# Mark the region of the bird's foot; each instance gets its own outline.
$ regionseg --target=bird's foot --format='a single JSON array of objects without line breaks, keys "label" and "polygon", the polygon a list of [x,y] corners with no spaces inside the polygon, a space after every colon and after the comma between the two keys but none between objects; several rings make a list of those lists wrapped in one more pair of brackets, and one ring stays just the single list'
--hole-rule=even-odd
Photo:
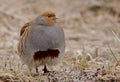
[{"label": "bird's foot", "polygon": [[45,64],[43,70],[44,74],[47,73],[51,72],[47,69],[46,65]]}]

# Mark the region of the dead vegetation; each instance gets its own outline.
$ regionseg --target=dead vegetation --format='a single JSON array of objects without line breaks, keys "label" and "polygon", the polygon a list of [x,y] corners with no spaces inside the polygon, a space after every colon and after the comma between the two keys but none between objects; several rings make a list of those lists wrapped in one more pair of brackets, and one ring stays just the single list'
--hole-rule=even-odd
[{"label": "dead vegetation", "polygon": [[[5,0],[0,0],[0,82],[89,82],[120,82],[120,27],[120,1],[118,0],[63,0],[47,0],[49,1],[43,0],[18,0],[20,1],[12,0],[9,1]],[[55,11],[59,19],[58,21],[64,29],[65,30],[66,40],[66,51],[65,56],[62,62],[57,70],[59,70],[59,71],[52,73],[44,75],[43,75],[40,70],[40,75],[32,75],[28,72],[29,73],[25,73],[28,71],[26,66],[21,63],[18,56],[17,55],[17,45],[20,27],[24,25],[26,22],[30,21],[36,17],[36,16],[45,11]]]}]

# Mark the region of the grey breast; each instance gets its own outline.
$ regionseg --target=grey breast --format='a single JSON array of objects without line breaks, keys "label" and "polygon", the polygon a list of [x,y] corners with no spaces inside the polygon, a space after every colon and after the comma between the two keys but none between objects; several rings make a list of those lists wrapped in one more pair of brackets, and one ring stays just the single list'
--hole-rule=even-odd
[{"label": "grey breast", "polygon": [[34,50],[39,50],[37,49],[41,50],[44,50],[58,48],[65,45],[64,34],[61,28],[55,25],[53,26],[48,26],[40,25],[36,25],[30,32],[28,36],[27,44],[27,48],[32,48]]}]

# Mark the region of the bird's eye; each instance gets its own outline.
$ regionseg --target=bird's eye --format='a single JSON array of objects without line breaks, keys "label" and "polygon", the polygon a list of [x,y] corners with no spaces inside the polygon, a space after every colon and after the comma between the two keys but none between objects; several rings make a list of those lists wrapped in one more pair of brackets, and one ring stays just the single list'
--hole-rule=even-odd
[{"label": "bird's eye", "polygon": [[47,16],[50,17],[52,16]]}]

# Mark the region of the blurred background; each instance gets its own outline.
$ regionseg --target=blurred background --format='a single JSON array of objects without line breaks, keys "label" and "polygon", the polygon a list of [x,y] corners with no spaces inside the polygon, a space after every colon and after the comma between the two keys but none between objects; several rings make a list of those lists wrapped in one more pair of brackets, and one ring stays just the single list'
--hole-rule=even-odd
[{"label": "blurred background", "polygon": [[[72,71],[71,77],[73,80],[72,76],[77,73],[74,71],[79,71],[79,74],[81,74],[80,70],[82,69],[82,71],[86,69],[91,71],[92,68],[92,70],[97,68],[106,67],[105,69],[111,72],[105,73],[112,76],[114,70],[114,73],[116,73],[116,68],[119,77],[120,73],[120,72],[118,73],[120,66],[120,13],[120,0],[8,0],[0,0],[0,67],[2,72],[9,73],[9,68],[13,68],[14,70],[14,67],[9,65],[6,66],[6,62],[13,61],[17,61],[16,65],[18,64],[19,58],[17,58],[17,45],[19,37],[19,32],[22,26],[26,23],[32,20],[36,17],[42,13],[46,11],[50,11],[55,12],[58,18],[59,18],[58,21],[63,29],[64,27],[66,42],[66,52],[61,67]],[[107,69],[113,69],[112,72]]]}]

